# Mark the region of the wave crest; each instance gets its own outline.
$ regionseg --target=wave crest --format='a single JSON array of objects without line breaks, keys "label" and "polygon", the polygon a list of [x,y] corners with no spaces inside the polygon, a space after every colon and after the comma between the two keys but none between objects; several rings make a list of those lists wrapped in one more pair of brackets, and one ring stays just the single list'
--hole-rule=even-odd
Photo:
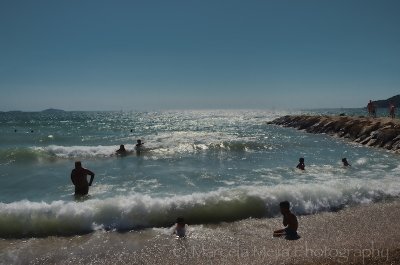
[{"label": "wave crest", "polygon": [[150,227],[164,227],[172,225],[177,216],[183,216],[191,224],[196,224],[232,221],[249,218],[273,217],[279,215],[279,202],[285,200],[290,201],[296,214],[311,214],[322,211],[337,210],[347,205],[372,202],[399,195],[399,187],[390,186],[390,183],[364,183],[356,181],[357,182],[344,184],[336,182],[325,184],[280,185],[272,187],[242,187],[234,189],[221,189],[206,193],[199,193],[163,198],[137,194],[115,197],[102,200],[90,198],[82,202],[69,201],[39,202],[21,201],[8,204],[0,203],[0,238],[15,238],[35,236],[64,235],[70,235],[86,233],[99,229],[122,230],[129,230]]}]

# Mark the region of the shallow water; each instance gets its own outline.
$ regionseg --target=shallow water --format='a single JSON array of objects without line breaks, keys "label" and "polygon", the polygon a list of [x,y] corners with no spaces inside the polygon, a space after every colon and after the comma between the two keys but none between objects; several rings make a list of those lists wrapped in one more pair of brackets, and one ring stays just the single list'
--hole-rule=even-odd
[{"label": "shallow water", "polygon": [[[0,238],[36,237],[64,235],[77,235],[99,230],[131,231],[147,227],[166,227],[172,224],[177,216],[182,215],[192,224],[239,220],[251,217],[277,217],[279,201],[290,200],[297,215],[337,209],[347,205],[372,202],[399,195],[400,187],[398,180],[400,171],[399,156],[382,150],[369,148],[324,135],[315,135],[296,130],[268,125],[268,121],[283,115],[301,112],[277,111],[171,111],[167,112],[95,112],[35,113],[0,113]],[[89,197],[81,201],[75,201],[69,176],[75,160],[81,160],[83,165],[96,173]],[[354,115],[365,115],[364,110],[359,109],[345,110],[315,110],[313,113],[335,113],[348,112]],[[124,157],[119,157],[114,154],[121,143],[132,153]],[[145,141],[145,150],[138,154],[133,150],[137,138]],[[306,168],[304,172],[295,169],[299,157],[305,157]],[[343,169],[340,160],[346,156],[352,167]]]}]

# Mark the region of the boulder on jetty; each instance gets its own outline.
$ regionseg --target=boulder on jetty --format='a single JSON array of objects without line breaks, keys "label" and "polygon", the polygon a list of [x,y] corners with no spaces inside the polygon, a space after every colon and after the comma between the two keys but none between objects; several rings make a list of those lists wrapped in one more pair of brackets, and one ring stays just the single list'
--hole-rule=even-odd
[{"label": "boulder on jetty", "polygon": [[346,138],[363,145],[384,148],[395,152],[400,153],[400,121],[396,119],[386,118],[372,118],[360,116],[361,117],[339,116],[324,116],[302,115],[288,115],[276,119],[268,123],[286,127],[291,127],[311,133],[323,133],[343,138]]}]

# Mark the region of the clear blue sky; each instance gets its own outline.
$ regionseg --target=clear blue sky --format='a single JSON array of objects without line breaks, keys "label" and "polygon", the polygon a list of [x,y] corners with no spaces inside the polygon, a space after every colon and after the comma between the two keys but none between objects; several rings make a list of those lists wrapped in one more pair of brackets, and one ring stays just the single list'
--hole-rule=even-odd
[{"label": "clear blue sky", "polygon": [[364,107],[369,99],[384,99],[400,93],[400,1],[396,0],[239,0],[136,0],[0,0],[0,110],[40,110],[51,107],[69,110],[121,110],[255,108],[267,109],[339,107]]}]

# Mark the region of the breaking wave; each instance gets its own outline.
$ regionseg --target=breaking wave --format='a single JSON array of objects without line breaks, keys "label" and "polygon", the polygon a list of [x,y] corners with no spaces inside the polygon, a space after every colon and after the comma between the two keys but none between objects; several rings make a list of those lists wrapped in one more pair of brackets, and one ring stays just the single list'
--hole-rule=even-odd
[{"label": "breaking wave", "polygon": [[364,182],[354,180],[347,183],[342,183],[335,181],[322,184],[281,185],[271,187],[267,186],[243,186],[232,189],[221,188],[213,192],[167,197],[156,197],[140,194],[134,194],[109,198],[102,200],[89,197],[86,201],[70,201],[34,202],[26,200],[7,204],[0,202],[0,238],[19,238],[35,236],[66,235],[72,235],[86,233],[101,229],[122,231],[153,227],[163,227],[170,226],[177,216],[183,216],[191,224],[214,223],[239,220],[249,218],[275,217],[279,215],[278,203],[283,200],[289,200],[297,214],[312,214],[323,211],[337,210],[349,205],[379,201],[389,197],[399,196],[400,184],[393,185],[391,179],[385,182],[375,181]]}]

